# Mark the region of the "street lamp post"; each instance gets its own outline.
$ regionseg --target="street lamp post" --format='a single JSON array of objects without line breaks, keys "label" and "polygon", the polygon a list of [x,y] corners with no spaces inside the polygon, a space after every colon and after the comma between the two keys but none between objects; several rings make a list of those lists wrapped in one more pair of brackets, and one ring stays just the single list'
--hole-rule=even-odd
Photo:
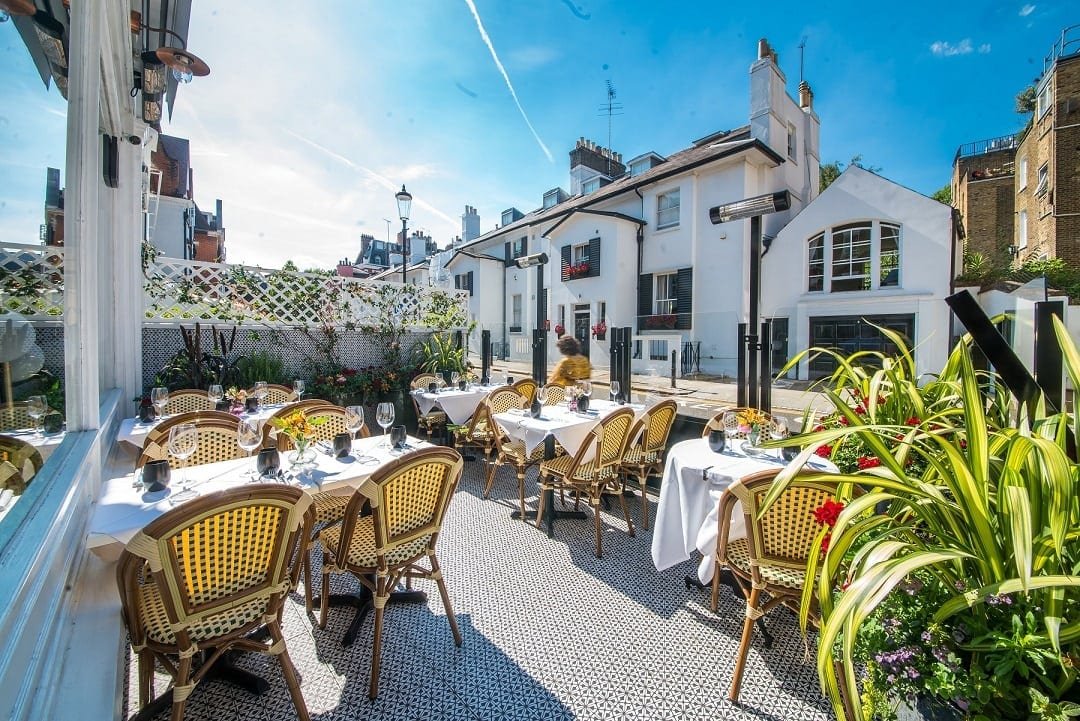
[{"label": "street lamp post", "polygon": [[[769,339],[764,331],[758,336],[760,293],[760,265],[762,253],[761,215],[788,210],[790,206],[790,196],[788,190],[784,190],[710,208],[710,219],[713,225],[750,218],[749,296],[749,319],[744,331],[740,327],[739,340],[739,357],[737,403],[769,412],[771,403],[771,359],[767,348]],[[758,381],[759,377],[761,385],[759,390]],[[759,366],[759,354],[762,350]]]},{"label": "street lamp post", "polygon": [[403,183],[401,191],[395,195],[398,208],[399,216],[402,222],[402,239],[401,243],[402,265],[402,280],[403,286],[407,281],[407,223],[410,213],[412,198],[411,194],[407,192]]},{"label": "street lamp post", "polygon": [[539,385],[543,385],[546,381],[547,339],[546,334],[546,307],[544,303],[544,286],[543,267],[549,260],[547,253],[540,253],[519,257],[514,262],[518,268],[524,269],[535,266],[537,270],[536,311],[536,327],[533,333],[533,377]]}]

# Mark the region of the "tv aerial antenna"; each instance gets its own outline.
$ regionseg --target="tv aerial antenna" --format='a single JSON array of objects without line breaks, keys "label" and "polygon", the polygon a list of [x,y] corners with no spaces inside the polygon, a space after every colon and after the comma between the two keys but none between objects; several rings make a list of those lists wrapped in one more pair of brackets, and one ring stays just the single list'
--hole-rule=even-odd
[{"label": "tv aerial antenna", "polygon": [[799,75],[800,84],[804,81],[804,57],[807,37],[803,36],[799,45],[798,46],[800,54]]},{"label": "tv aerial antenna", "polygon": [[612,146],[612,117],[623,114],[623,105],[615,100],[617,96],[616,90],[611,80],[609,79],[605,81],[607,90],[606,97],[606,101],[599,109],[599,115],[607,117],[608,130],[607,145],[609,152],[609,156],[607,161],[608,167],[608,175],[611,176],[610,169],[611,160],[610,153]]}]

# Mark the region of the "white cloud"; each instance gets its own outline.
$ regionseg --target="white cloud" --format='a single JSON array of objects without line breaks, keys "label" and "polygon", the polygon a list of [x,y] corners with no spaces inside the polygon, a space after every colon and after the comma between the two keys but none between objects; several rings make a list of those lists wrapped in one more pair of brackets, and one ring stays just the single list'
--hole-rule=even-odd
[{"label": "white cloud", "polygon": [[1037,6],[1030,4],[1026,4],[1019,10],[1019,17],[1026,17],[1033,13]]},{"label": "white cloud", "polygon": [[527,71],[539,68],[557,59],[560,55],[553,47],[546,45],[532,45],[513,49],[508,55],[509,63],[519,69]]},{"label": "white cloud", "polygon": [[[970,38],[964,38],[954,45],[947,41],[936,41],[930,45],[930,49],[933,55],[940,57],[949,57],[963,55],[967,55],[975,52],[975,46]],[[978,52],[982,54],[989,53],[991,48],[990,44],[981,44],[978,48]]]}]

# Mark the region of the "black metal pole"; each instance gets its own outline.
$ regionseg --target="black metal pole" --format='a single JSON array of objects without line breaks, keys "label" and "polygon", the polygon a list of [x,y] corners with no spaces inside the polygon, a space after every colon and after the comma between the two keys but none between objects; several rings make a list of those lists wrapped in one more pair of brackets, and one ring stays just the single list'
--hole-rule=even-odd
[{"label": "black metal pole", "polygon": [[481,330],[481,378],[484,383],[490,383],[490,375],[492,360],[491,330]]},{"label": "black metal pole", "polygon": [[402,259],[402,281],[403,285],[407,283],[406,271],[407,269],[407,219],[402,217],[402,239],[401,243]]},{"label": "black metal pole", "polygon": [[738,330],[737,359],[737,371],[736,375],[737,385],[737,398],[736,403],[738,407],[747,407],[747,384],[746,361],[747,339],[746,331],[747,327],[747,323],[738,323]]},{"label": "black metal pole", "polygon": [[1057,341],[1052,319],[1055,316],[1062,318],[1064,307],[1062,301],[1045,301],[1035,303],[1035,377],[1049,403],[1056,408],[1063,408],[1062,382],[1063,378],[1062,353]]},{"label": "black metal pole", "polygon": [[760,386],[760,402],[759,409],[767,413],[771,413],[771,375],[772,371],[771,360],[771,320],[766,319],[761,324]]},{"label": "black metal pole", "polygon": [[545,384],[547,379],[546,374],[547,348],[546,309],[544,302],[544,264],[540,263],[537,267],[536,312],[537,326],[534,331],[533,352],[533,377],[539,385]]},{"label": "black metal pole", "polygon": [[761,236],[761,216],[752,216],[750,220],[749,294],[749,315],[747,327],[748,334],[747,339],[748,402],[749,407],[760,408],[760,400],[758,394],[757,370],[758,366],[759,339],[757,335],[759,322],[760,278]]}]

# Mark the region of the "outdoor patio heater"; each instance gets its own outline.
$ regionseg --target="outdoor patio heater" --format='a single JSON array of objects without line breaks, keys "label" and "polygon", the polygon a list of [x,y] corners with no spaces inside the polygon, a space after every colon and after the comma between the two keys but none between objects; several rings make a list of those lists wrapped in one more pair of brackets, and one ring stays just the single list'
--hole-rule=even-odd
[{"label": "outdoor patio heater", "polygon": [[750,218],[749,292],[749,323],[740,323],[738,329],[737,405],[741,407],[755,407],[768,413],[771,409],[771,354],[769,344],[771,333],[771,322],[763,322],[758,335],[762,246],[762,233],[761,216],[790,209],[790,194],[785,190],[754,197],[710,208],[709,213],[712,224],[720,224]]},{"label": "outdoor patio heater", "polygon": [[544,301],[544,265],[550,260],[546,253],[541,252],[531,255],[519,257],[513,261],[518,268],[524,269],[535,266],[537,270],[536,305],[536,324],[533,334],[532,349],[533,353],[532,374],[538,385],[546,384],[547,339],[546,320],[546,307]]}]

